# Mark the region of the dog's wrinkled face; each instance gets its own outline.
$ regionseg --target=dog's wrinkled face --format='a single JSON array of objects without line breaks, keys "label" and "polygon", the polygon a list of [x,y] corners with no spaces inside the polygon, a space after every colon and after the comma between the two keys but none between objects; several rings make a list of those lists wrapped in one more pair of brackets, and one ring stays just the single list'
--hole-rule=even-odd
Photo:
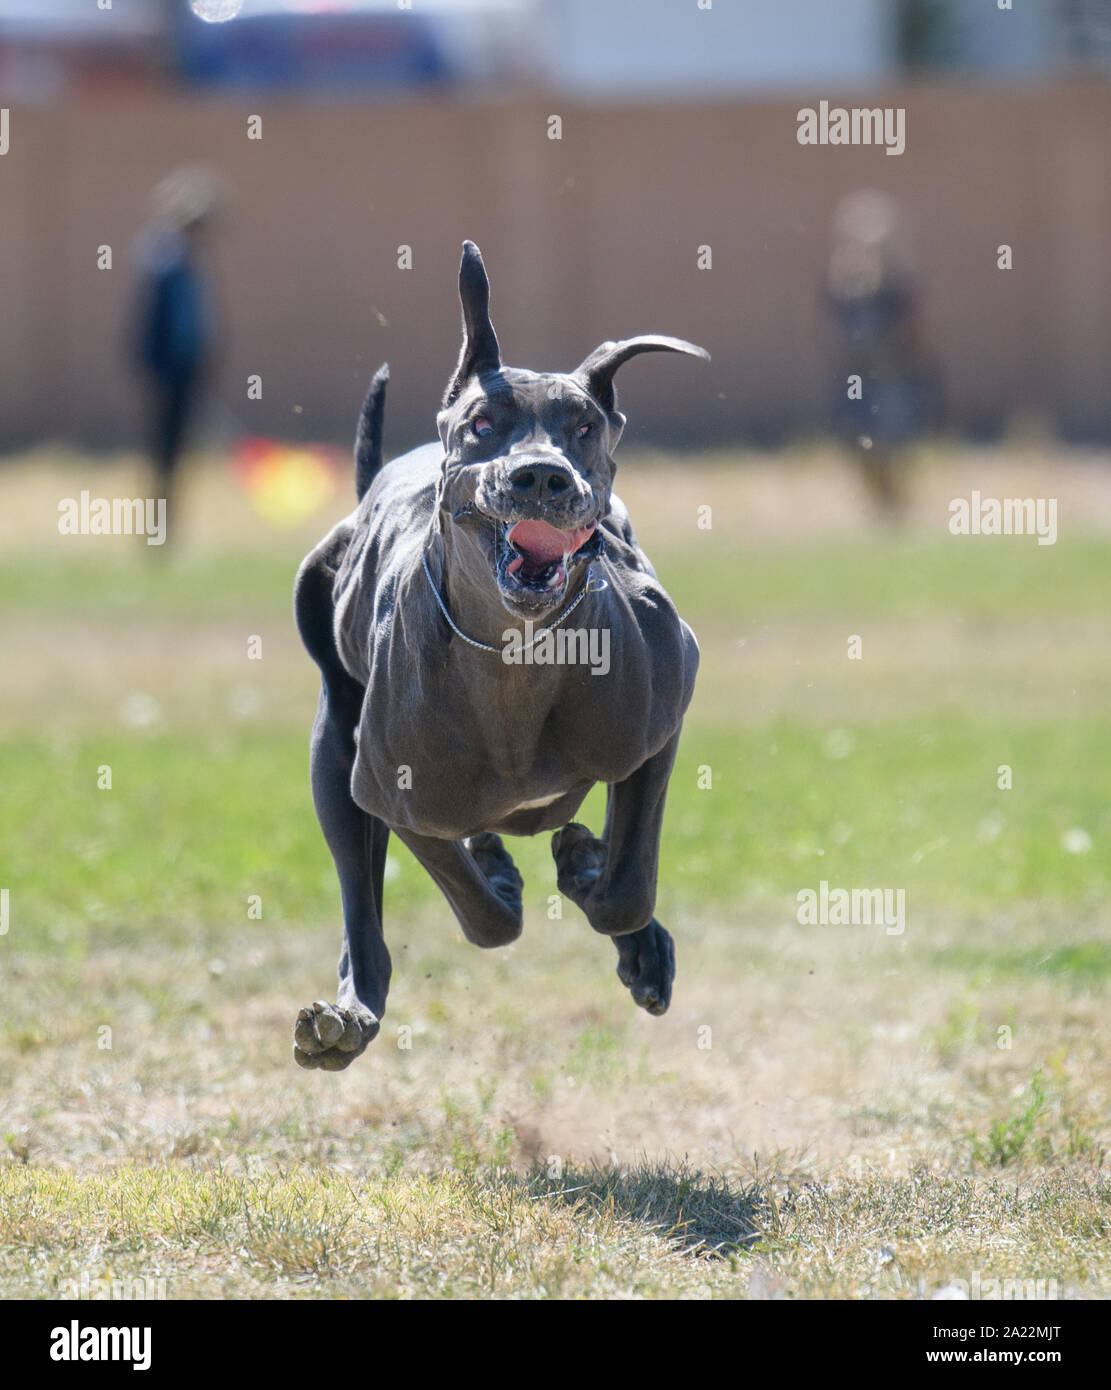
[{"label": "dog's wrinkled face", "polygon": [[514,614],[536,618],[561,603],[580,568],[598,552],[601,538],[596,527],[608,510],[614,473],[611,423],[597,402],[572,377],[506,368],[471,379],[442,422],[445,450],[443,504],[458,524],[469,525],[488,541],[487,556],[503,604]]},{"label": "dog's wrinkled face", "polygon": [[668,350],[708,358],[704,350],[678,339],[650,336],[603,344],[571,374],[539,373],[504,366],[489,315],[489,286],[478,247],[466,241],[459,275],[464,321],[463,349],[437,421],[445,455],[440,501],[443,524],[459,527],[477,542],[503,605],[517,617],[539,619],[559,607],[580,573],[601,548],[600,524],[609,509],[615,466],[612,455],[626,421],[617,409],[612,377],[619,365],[638,352]]}]

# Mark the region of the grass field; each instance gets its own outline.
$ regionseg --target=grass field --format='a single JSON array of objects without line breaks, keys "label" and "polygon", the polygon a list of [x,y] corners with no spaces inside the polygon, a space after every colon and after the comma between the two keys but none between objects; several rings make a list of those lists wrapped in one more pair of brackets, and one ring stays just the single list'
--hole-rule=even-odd
[{"label": "grass field", "polygon": [[[574,909],[548,920],[554,873],[545,836],[511,846],[526,879],[526,933],[512,948],[485,954],[464,943],[446,905],[402,848],[391,849],[385,912],[396,972],[382,1035],[347,1073],[301,1073],[291,1061],[291,1027],[299,1004],[331,994],[339,943],[338,888],[309,800],[307,742],[317,682],[291,624],[290,584],[298,559],[348,500],[285,532],[266,528],[220,467],[197,468],[174,554],[157,554],[134,538],[60,538],[58,498],[142,492],[137,471],[44,453],[0,469],[0,884],[9,894],[0,958],[0,1296],[139,1291],[175,1297],[930,1297],[942,1289],[1011,1280],[1067,1297],[1111,1292],[1111,1039],[1105,1024],[1111,961],[1111,480],[1104,460],[1016,453],[923,453],[910,517],[895,531],[871,524],[845,466],[816,448],[788,456],[626,461],[620,489],[660,574],[700,637],[704,664],[669,795],[658,914],[676,938],[679,970],[671,1012],[657,1021],[638,1012],[614,975],[615,952]],[[949,536],[946,503],[975,486],[988,495],[1059,497],[1059,542]],[[797,895],[820,884],[905,891],[905,927],[798,924]],[[597,827],[603,801],[596,791],[582,818]]]}]

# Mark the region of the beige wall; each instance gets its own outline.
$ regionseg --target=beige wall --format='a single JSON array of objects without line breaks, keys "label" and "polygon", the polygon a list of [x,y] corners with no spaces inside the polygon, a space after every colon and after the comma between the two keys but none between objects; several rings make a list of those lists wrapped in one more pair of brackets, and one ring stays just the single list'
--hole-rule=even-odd
[{"label": "beige wall", "polygon": [[[925,329],[941,364],[953,425],[973,431],[1001,423],[1017,406],[1047,412],[1058,427],[1111,437],[1111,90],[1085,86],[1007,93],[921,86],[857,99],[857,104],[905,106],[908,148],[900,158],[874,148],[799,147],[795,112],[818,99],[586,108],[552,100],[498,105],[423,100],[371,105],[104,104],[61,111],[12,110],[10,151],[0,161],[0,448],[45,438],[108,446],[138,437],[135,394],[120,354],[130,288],[130,247],[150,186],[175,163],[201,158],[226,172],[238,189],[238,205],[219,249],[230,334],[221,395],[244,430],[347,440],[368,375],[386,357],[394,370],[388,424],[391,448],[429,436],[437,400],[459,345],[454,278],[462,237],[479,241],[492,274],[495,321],[507,360],[526,366],[571,367],[600,339],[651,330],[688,336],[712,350],[713,367],[655,357],[629,365],[620,378],[631,438],[697,443],[805,431],[820,424],[830,393],[829,342],[818,291],[832,207],[846,190],[868,183],[902,197],[914,227],[927,290]],[[564,117],[563,141],[548,140],[545,118],[555,109]],[[1014,245],[1015,270],[995,269],[995,247]],[[246,375],[263,375],[263,401],[246,401]],[[113,245],[115,269],[96,269],[96,246]],[[247,113],[262,114],[263,140],[246,139]],[[411,244],[416,268],[396,269],[396,247]],[[696,270],[696,247],[713,246],[713,270]]]}]

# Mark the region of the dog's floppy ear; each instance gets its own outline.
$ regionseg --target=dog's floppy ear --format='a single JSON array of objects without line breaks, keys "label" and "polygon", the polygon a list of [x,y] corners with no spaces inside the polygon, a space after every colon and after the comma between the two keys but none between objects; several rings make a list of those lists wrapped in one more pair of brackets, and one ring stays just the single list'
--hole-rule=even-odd
[{"label": "dog's floppy ear", "polygon": [[709,362],[711,356],[706,350],[687,341],[663,335],[642,335],[619,341],[607,341],[591,352],[571,375],[592,395],[609,415],[616,416],[616,394],[613,382],[614,373],[621,365],[635,355],[646,352],[669,351],[697,357]]},{"label": "dog's floppy ear", "polygon": [[499,344],[489,316],[489,282],[479,247],[469,239],[464,241],[459,276],[459,291],[463,314],[463,343],[457,366],[445,392],[443,407],[450,406],[457,399],[465,384],[472,376],[496,369],[501,365]]}]

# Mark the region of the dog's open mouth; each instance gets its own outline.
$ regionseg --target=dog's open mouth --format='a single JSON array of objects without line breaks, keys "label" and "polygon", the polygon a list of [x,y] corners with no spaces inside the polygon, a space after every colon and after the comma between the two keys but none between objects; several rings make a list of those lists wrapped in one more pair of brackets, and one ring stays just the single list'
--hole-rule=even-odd
[{"label": "dog's open mouth", "polygon": [[596,531],[596,523],[563,531],[541,520],[528,519],[508,526],[501,535],[497,558],[497,576],[503,595],[546,603],[557,602],[566,590],[571,559],[590,542]]}]

